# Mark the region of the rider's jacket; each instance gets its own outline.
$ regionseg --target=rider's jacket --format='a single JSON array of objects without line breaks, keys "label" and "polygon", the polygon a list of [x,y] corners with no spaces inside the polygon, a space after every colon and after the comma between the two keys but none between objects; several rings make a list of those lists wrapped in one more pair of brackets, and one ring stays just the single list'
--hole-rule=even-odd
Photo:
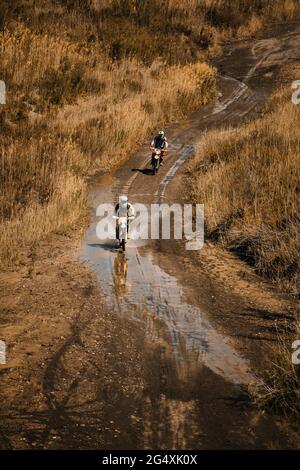
[{"label": "rider's jacket", "polygon": [[153,140],[151,144],[152,147],[159,148],[163,150],[166,150],[168,146],[168,143],[166,138],[159,135],[157,135]]}]

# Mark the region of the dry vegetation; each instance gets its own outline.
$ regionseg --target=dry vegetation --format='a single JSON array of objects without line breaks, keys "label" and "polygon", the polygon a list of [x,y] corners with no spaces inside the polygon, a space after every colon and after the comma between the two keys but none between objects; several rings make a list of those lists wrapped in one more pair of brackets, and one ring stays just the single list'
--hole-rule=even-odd
[{"label": "dry vegetation", "polygon": [[230,249],[254,266],[258,273],[270,279],[284,291],[291,292],[296,296],[300,296],[300,200],[299,196],[300,188],[300,132],[298,124],[300,117],[300,108],[292,104],[281,90],[273,96],[270,105],[270,112],[264,117],[244,126],[209,132],[190,165],[192,197],[198,201],[205,204],[207,231],[208,236]]},{"label": "dry vegetation", "polygon": [[263,374],[264,378],[264,382],[258,385],[250,387],[249,391],[255,403],[261,408],[271,410],[276,413],[283,415],[288,418],[289,422],[293,422],[295,428],[299,438],[300,395],[300,366],[293,364],[290,344],[299,339],[300,328],[299,327],[297,333],[293,335],[292,342],[291,338],[285,339],[279,334],[276,346],[271,353],[271,366]]},{"label": "dry vegetation", "polygon": [[[85,176],[95,171],[106,171],[126,157],[131,152],[156,128],[173,119],[181,118],[189,111],[211,99],[215,89],[215,70],[199,60],[193,64],[171,65],[156,57],[150,65],[146,65],[139,59],[127,56],[114,61],[105,47],[93,38],[86,41],[88,28],[85,22],[90,21],[91,32],[94,24],[91,20],[83,19],[78,41],[72,36],[75,30],[64,28],[59,34],[54,22],[53,30],[48,33],[40,31],[48,2],[44,2],[44,8],[35,12],[41,18],[31,18],[34,28],[18,16],[5,26],[0,37],[0,49],[2,53],[1,74],[8,86],[7,105],[1,109],[1,196],[0,200],[1,226],[1,262],[4,267],[18,262],[22,246],[34,242],[51,231],[60,230],[75,222],[81,214],[85,199]],[[69,13],[60,7],[58,13],[65,14],[66,23],[80,22],[80,13],[72,8]]]},{"label": "dry vegetation", "polygon": [[176,0],[55,0],[2,0],[0,4],[0,78],[6,82],[8,91],[7,105],[0,108],[0,129],[1,187],[0,202],[1,244],[0,255],[2,267],[18,263],[23,246],[34,242],[50,231],[60,230],[76,221],[82,212],[85,199],[85,176],[95,171],[106,171],[126,157],[155,129],[173,119],[181,118],[192,109],[211,99],[215,90],[215,71],[204,63],[205,56],[220,52],[220,40],[229,35],[248,35],[261,28],[265,21],[277,15],[290,19],[295,15],[297,2],[292,0],[270,1],[235,0],[229,3],[222,0],[190,0],[183,2]]},{"label": "dry vegetation", "polygon": [[[291,89],[282,88],[273,95],[267,107],[265,116],[253,122],[240,127],[208,132],[189,167],[189,182],[190,194],[195,201],[205,204],[206,236],[232,251],[252,265],[257,272],[269,279],[281,290],[295,296],[297,301],[300,296],[300,151],[300,107],[291,103]],[[292,353],[291,346],[292,342],[299,339],[300,326],[296,310],[295,321],[287,325],[287,331],[278,331],[278,341],[271,348],[272,365],[263,372],[264,383],[250,391],[258,405],[293,418],[299,431],[300,399],[300,367],[293,364],[291,358]]]}]

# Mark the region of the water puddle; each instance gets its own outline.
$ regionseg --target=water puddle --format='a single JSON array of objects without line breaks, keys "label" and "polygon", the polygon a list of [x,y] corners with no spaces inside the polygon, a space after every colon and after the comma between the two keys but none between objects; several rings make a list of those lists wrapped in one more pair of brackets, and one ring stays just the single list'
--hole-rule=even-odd
[{"label": "water puddle", "polygon": [[[175,276],[167,274],[154,260],[150,247],[142,246],[146,243],[130,240],[125,254],[118,250],[115,241],[101,242],[97,239],[95,230],[97,222],[94,218],[87,232],[85,241],[83,245],[82,258],[89,263],[97,275],[108,305],[120,315],[127,317],[137,322],[143,330],[147,341],[153,344],[164,344],[172,354],[174,360],[180,369],[194,370],[204,365],[216,374],[235,384],[246,384],[254,380],[249,372],[247,362],[239,356],[224,336],[218,333],[208,320],[204,312],[196,306],[188,304],[184,299],[184,291],[178,282]],[[117,188],[117,182],[110,178],[106,178],[92,188],[90,197],[91,205],[95,208],[99,202],[111,202],[117,198],[113,188]]]}]

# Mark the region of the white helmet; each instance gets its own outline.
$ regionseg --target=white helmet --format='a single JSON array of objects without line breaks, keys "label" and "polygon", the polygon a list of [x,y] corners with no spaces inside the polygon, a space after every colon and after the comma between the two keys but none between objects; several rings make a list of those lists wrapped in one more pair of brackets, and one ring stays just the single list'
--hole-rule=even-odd
[{"label": "white helmet", "polygon": [[120,197],[119,195],[119,202],[125,204],[123,203],[127,203],[128,199],[129,198],[125,195],[121,195]]}]

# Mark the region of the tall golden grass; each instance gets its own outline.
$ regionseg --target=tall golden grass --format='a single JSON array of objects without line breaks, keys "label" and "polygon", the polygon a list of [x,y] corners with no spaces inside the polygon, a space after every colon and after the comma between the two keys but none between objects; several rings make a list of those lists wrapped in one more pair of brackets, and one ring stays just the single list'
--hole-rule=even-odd
[{"label": "tall golden grass", "polygon": [[77,45],[64,35],[58,37],[32,30],[19,21],[14,21],[14,28],[6,27],[0,37],[0,49],[3,53],[1,71],[8,85],[7,105],[1,110],[2,120],[0,151],[1,165],[0,182],[1,186],[0,209],[1,222],[0,241],[0,255],[2,268],[17,263],[24,246],[33,243],[50,232],[62,229],[74,223],[82,212],[85,199],[85,176],[96,171],[107,171],[118,164],[158,127],[174,119],[182,118],[186,113],[211,99],[215,91],[215,70],[204,63],[169,66],[161,61],[155,61],[148,67],[132,57],[114,62],[98,44]]},{"label": "tall golden grass", "polygon": [[[149,63],[156,56],[161,56],[170,63],[181,63],[199,60],[203,52],[213,54],[220,53],[222,40],[227,37],[249,37],[263,29],[266,24],[273,20],[282,21],[299,18],[300,9],[299,0],[187,0],[183,2],[179,0],[85,0],[80,2],[82,12],[89,12],[94,18],[102,39],[110,50],[113,57],[124,57],[132,54]],[[135,34],[138,27],[140,40],[136,41]]]},{"label": "tall golden grass", "polygon": [[[122,1],[118,0],[93,0],[88,4],[92,10],[120,15],[126,14],[138,19],[141,24],[146,24],[156,27],[159,23],[159,30],[163,29],[168,30],[169,26],[180,26],[182,32],[195,39],[205,39],[212,47],[218,37],[222,37],[234,34],[240,37],[250,36],[263,28],[265,24],[271,20],[291,20],[299,16],[300,8],[298,0],[189,0],[183,2],[179,0],[146,0],[142,2],[135,0]],[[159,17],[164,18],[160,23]],[[163,21],[166,23],[164,28]]]},{"label": "tall golden grass", "polygon": [[73,62],[78,62],[82,59],[82,55],[77,51],[76,44],[72,44],[67,38],[62,37],[50,36],[46,34],[34,32],[21,23],[15,23],[13,30],[5,28],[2,33],[0,40],[0,47],[2,52],[1,59],[1,67],[5,74],[6,79],[10,85],[17,85],[21,86],[23,92],[32,92],[35,84],[42,78],[46,71],[50,68],[58,69],[63,58],[67,58]]},{"label": "tall golden grass", "polygon": [[260,274],[270,279],[283,290],[300,296],[300,200],[299,196],[300,166],[300,130],[299,126],[300,108],[292,104],[286,97],[285,93],[279,92],[274,95],[270,104],[271,111],[264,117],[241,127],[209,132],[190,165],[191,179],[191,192],[194,199],[205,204],[207,231],[209,235],[250,262]]},{"label": "tall golden grass", "polygon": [[117,67],[113,66],[106,79],[112,78],[109,82],[104,95],[81,100],[76,104],[65,107],[59,112],[56,123],[69,137],[76,135],[79,139],[81,148],[90,158],[91,169],[95,168],[106,171],[113,165],[123,159],[143,142],[146,137],[156,128],[171,120],[184,117],[186,113],[198,106],[206,103],[213,97],[215,88],[215,70],[203,63],[198,63],[186,66],[176,66],[166,67],[159,62],[155,63],[149,68],[143,68],[137,61],[129,60],[123,60]]},{"label": "tall golden grass", "polygon": [[292,357],[292,348],[291,346],[294,341],[299,340],[300,334],[300,324],[295,332],[289,337],[283,338],[279,333],[277,341],[270,354],[271,366],[263,372],[264,381],[259,384],[254,384],[249,387],[249,392],[255,403],[263,410],[270,410],[278,415],[282,415],[288,418],[289,422],[293,422],[295,429],[299,437],[299,431],[300,425],[299,421],[300,411],[300,368],[298,364],[293,364]]}]

